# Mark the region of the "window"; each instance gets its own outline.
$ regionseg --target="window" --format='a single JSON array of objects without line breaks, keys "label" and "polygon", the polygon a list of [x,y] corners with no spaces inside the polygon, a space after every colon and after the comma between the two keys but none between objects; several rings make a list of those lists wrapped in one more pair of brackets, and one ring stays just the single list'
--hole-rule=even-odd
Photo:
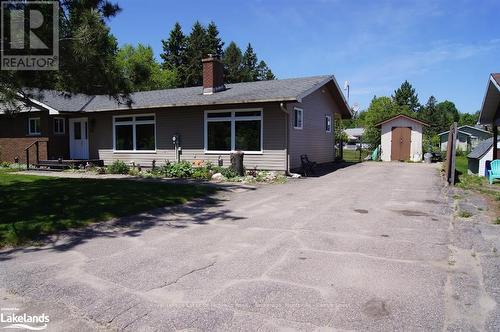
[{"label": "window", "polygon": [[41,133],[40,122],[40,118],[29,118],[28,121],[28,131],[29,135],[40,135]]},{"label": "window", "polygon": [[54,134],[64,134],[65,132],[65,119],[63,118],[54,118],[54,126],[53,128]]},{"label": "window", "polygon": [[325,130],[327,133],[331,133],[332,129],[332,119],[330,115],[326,115],[325,118]]},{"label": "window", "polygon": [[120,116],[114,117],[114,151],[130,151],[153,152],[156,150],[155,121],[155,115],[139,115],[137,116]]},{"label": "window", "polygon": [[208,152],[229,152],[239,150],[246,152],[262,153],[262,110],[242,110],[238,111],[231,111],[227,112],[221,111],[205,111],[205,150]]},{"label": "window", "polygon": [[297,129],[302,129],[303,127],[303,110],[298,108],[294,108],[294,128]]}]

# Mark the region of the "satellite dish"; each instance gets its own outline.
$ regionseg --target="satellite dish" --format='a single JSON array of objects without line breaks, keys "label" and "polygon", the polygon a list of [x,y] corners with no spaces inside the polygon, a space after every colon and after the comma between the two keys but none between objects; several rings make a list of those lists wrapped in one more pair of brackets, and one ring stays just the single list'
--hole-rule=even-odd
[{"label": "satellite dish", "polygon": [[346,80],[344,84],[344,90],[347,90],[349,87],[349,81]]}]

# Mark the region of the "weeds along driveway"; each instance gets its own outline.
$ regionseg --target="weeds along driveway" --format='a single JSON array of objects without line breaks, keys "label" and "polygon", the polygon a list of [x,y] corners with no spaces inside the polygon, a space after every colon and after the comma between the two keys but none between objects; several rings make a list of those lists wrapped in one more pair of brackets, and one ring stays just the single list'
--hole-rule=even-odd
[{"label": "weeds along driveway", "polygon": [[136,330],[146,329],[253,330],[274,330],[281,328],[312,330],[321,327],[344,329],[399,330],[442,330],[463,326],[480,329],[494,328],[498,312],[494,298],[480,281],[481,270],[458,270],[452,265],[461,257],[450,258],[450,239],[461,241],[451,226],[453,211],[435,166],[419,164],[382,163],[364,163],[342,169],[322,177],[295,180],[283,185],[271,185],[252,190],[223,191],[211,205],[198,202],[175,208],[156,210],[152,213],[122,219],[113,227],[92,230],[74,237],[64,238],[49,246],[1,253],[0,282],[2,307],[17,307],[32,314],[43,312],[53,316],[48,329],[65,331],[69,328]]}]

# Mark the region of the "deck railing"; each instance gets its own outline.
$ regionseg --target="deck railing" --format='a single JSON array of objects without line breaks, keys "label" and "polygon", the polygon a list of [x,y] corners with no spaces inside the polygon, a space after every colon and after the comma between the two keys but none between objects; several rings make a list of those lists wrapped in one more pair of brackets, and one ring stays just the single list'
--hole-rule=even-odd
[{"label": "deck railing", "polygon": [[34,145],[36,149],[36,165],[40,164],[39,163],[40,158],[39,153],[39,140],[37,140],[33,142],[25,148],[26,158],[26,166],[29,171],[30,165],[30,150]]}]

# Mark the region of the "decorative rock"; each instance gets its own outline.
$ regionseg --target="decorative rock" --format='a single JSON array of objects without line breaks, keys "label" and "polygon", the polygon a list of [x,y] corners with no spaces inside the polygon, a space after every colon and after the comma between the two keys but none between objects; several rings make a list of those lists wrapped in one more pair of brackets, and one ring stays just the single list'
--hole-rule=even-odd
[{"label": "decorative rock", "polygon": [[216,181],[218,182],[223,181],[224,177],[221,173],[216,173],[212,175],[211,179],[212,181]]}]

